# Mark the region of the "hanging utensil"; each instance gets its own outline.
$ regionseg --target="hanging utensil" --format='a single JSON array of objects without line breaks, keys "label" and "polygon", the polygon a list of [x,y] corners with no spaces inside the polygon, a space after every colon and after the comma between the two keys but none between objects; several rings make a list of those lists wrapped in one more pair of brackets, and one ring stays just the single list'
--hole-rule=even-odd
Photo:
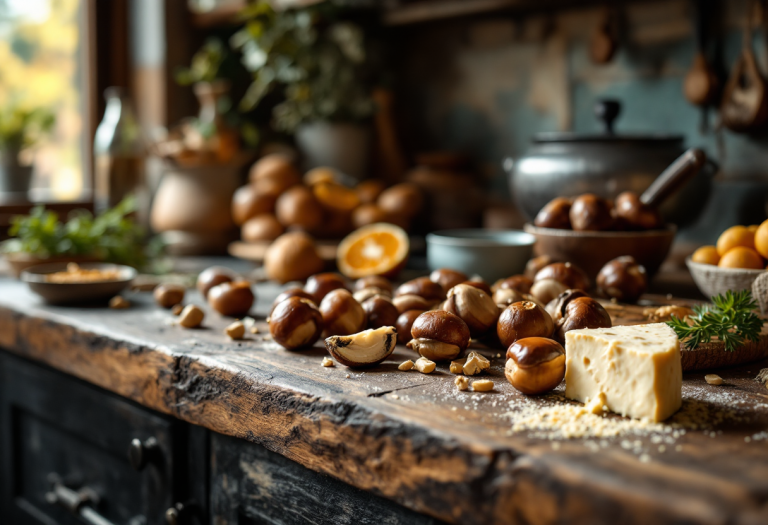
[{"label": "hanging utensil", "polygon": [[715,71],[706,58],[708,36],[706,15],[708,11],[709,3],[705,0],[700,0],[695,3],[697,51],[692,65],[685,77],[683,87],[684,95],[689,102],[696,106],[705,107],[714,103],[718,94],[719,82]]},{"label": "hanging utensil", "polygon": [[612,59],[618,46],[616,35],[615,20],[614,11],[610,8],[605,8],[602,19],[591,38],[590,42],[589,51],[591,61],[595,64],[602,65],[609,63]]},{"label": "hanging utensil", "polygon": [[729,79],[724,89],[724,93],[720,111],[723,125],[733,131],[738,132],[749,132],[761,128],[768,120],[768,101],[766,92],[767,88],[766,82],[759,68],[752,46],[751,16],[755,3],[751,3],[744,31],[741,55],[734,66]]}]

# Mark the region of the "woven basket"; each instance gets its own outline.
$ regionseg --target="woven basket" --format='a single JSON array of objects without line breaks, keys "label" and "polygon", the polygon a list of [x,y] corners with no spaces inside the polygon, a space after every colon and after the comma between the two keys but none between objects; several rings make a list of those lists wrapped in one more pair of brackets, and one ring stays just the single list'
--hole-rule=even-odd
[{"label": "woven basket", "polygon": [[753,284],[757,277],[765,273],[765,270],[738,269],[723,268],[713,265],[698,263],[691,261],[689,257],[686,261],[687,266],[697,286],[705,296],[710,297],[723,294],[729,290],[734,292],[744,290],[751,290]]}]

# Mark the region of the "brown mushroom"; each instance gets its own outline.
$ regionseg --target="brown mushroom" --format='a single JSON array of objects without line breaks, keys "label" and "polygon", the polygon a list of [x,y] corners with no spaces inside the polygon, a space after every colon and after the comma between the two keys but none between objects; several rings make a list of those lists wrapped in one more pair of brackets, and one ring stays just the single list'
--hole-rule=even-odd
[{"label": "brown mushroom", "polygon": [[534,220],[534,225],[538,227],[560,229],[571,229],[571,223],[569,214],[573,203],[572,199],[559,197],[552,200],[541,209]]},{"label": "brown mushroom", "polygon": [[516,389],[525,394],[530,395],[542,394],[551,390],[558,386],[564,377],[565,373],[565,351],[559,343],[550,339],[538,337],[529,337],[517,341],[508,348],[506,355],[508,359],[505,368],[505,375],[507,379]]},{"label": "brown mushroom", "polygon": [[469,346],[470,332],[465,322],[457,316],[448,312],[439,310],[437,311],[429,311],[422,314],[414,321],[411,331],[412,340],[408,343],[409,347],[416,351],[422,356],[433,361],[444,361],[454,359]]},{"label": "brown mushroom", "polygon": [[606,297],[615,299],[621,302],[636,302],[647,289],[647,276],[645,268],[641,265],[631,256],[622,256],[607,262],[600,271],[597,277],[597,287],[600,294]]},{"label": "brown mushroom", "polygon": [[600,303],[593,299],[588,297],[580,297],[569,301],[565,307],[564,312],[562,317],[555,327],[554,338],[563,345],[565,341],[565,333],[572,330],[580,329],[609,328],[613,325],[609,314]]},{"label": "brown mushroom", "polygon": [[610,203],[606,200],[593,194],[585,194],[576,198],[573,202],[569,214],[571,225],[574,230],[581,231],[603,231],[610,230],[613,225],[613,218]]},{"label": "brown mushroom", "polygon": [[497,325],[497,333],[499,340],[504,347],[508,347],[519,339],[531,337],[542,337],[547,338],[551,337],[554,327],[553,321],[547,312],[539,305],[529,300],[512,304],[502,311],[499,317]]},{"label": "brown mushroom", "polygon": [[320,337],[323,327],[323,316],[312,301],[295,295],[277,304],[270,315],[269,322],[270,335],[274,341],[289,350],[310,346],[314,344]]},{"label": "brown mushroom", "polygon": [[323,299],[319,307],[321,313],[323,317],[324,328],[323,335],[325,338],[337,335],[347,335],[354,334],[363,330],[366,324],[366,315],[361,304],[357,302],[349,291],[345,289],[335,289],[327,294]]}]

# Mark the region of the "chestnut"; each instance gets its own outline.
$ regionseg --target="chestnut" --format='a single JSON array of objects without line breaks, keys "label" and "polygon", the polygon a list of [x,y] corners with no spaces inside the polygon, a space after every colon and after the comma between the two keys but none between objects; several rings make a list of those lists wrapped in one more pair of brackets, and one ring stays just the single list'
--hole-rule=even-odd
[{"label": "chestnut", "polygon": [[315,303],[320,304],[323,298],[330,292],[336,289],[346,288],[346,282],[340,274],[329,272],[316,274],[309,277],[303,289],[312,296]]},{"label": "chestnut", "polygon": [[155,287],[153,294],[155,300],[160,307],[169,309],[176,305],[180,304],[184,300],[185,294],[185,287],[181,285],[168,283],[170,284],[161,284]]},{"label": "chestnut", "polygon": [[523,274],[532,281],[534,280],[536,273],[543,268],[555,262],[557,262],[551,257],[547,255],[542,255],[530,259],[526,264],[526,268]]},{"label": "chestnut", "polygon": [[548,303],[545,309],[550,315],[554,323],[557,324],[564,315],[567,304],[572,300],[581,297],[589,297],[587,293],[581,290],[576,290],[570,289],[561,293],[554,299]]},{"label": "chestnut", "polygon": [[368,277],[363,277],[355,281],[354,288],[356,290],[362,290],[368,288],[376,288],[387,291],[389,296],[392,294],[393,288],[391,282],[386,277],[380,276],[366,276]]},{"label": "chestnut", "polygon": [[410,294],[394,297],[392,301],[400,314],[409,310],[430,310],[440,301],[428,300],[418,295]]},{"label": "chestnut", "polygon": [[593,299],[588,297],[581,297],[570,300],[565,307],[561,318],[555,327],[554,338],[562,344],[565,342],[565,334],[569,331],[579,329],[609,328],[613,325],[610,316],[600,303]]},{"label": "chestnut", "polygon": [[323,270],[324,262],[318,252],[313,238],[303,232],[295,231],[284,234],[274,241],[267,250],[264,257],[264,269],[268,277],[280,283],[303,280]]},{"label": "chestnut", "polygon": [[570,289],[580,289],[585,291],[589,290],[591,284],[588,276],[583,270],[569,262],[563,263],[553,263],[541,269],[535,276],[534,282],[547,279],[552,279],[563,284]]},{"label": "chestnut", "polygon": [[280,223],[286,227],[293,227],[305,231],[312,231],[319,227],[323,221],[323,210],[320,204],[309,189],[303,186],[294,186],[283,193],[277,200],[275,206],[275,214]]},{"label": "chestnut", "polygon": [[237,280],[238,278],[237,274],[228,268],[220,266],[212,266],[201,272],[198,276],[196,286],[199,291],[206,299],[211,288],[220,284]]},{"label": "chestnut", "polygon": [[301,288],[297,287],[293,287],[286,290],[280,293],[275,299],[272,304],[270,315],[274,310],[279,303],[288,299],[291,297],[298,297],[310,300],[316,305],[312,295],[311,295]]},{"label": "chestnut", "polygon": [[255,296],[251,287],[251,283],[244,281],[239,281],[235,282],[226,282],[218,285],[211,288],[208,294],[208,301],[212,308],[224,316],[237,317],[243,317],[247,315],[255,300]]},{"label": "chestnut", "polygon": [[448,296],[441,309],[458,316],[467,324],[471,337],[477,337],[483,334],[496,323],[499,315],[499,310],[491,296],[480,289],[467,284],[459,284],[449,289]]},{"label": "chestnut", "polygon": [[429,300],[435,301],[435,302],[444,300],[446,297],[446,293],[441,284],[432,281],[427,277],[420,277],[404,283],[398,287],[395,293],[395,297],[406,295],[417,295]]},{"label": "chestnut", "polygon": [[538,213],[534,220],[534,225],[538,227],[560,229],[571,229],[571,223],[569,214],[574,200],[569,198],[557,197],[545,205]]},{"label": "chestnut", "polygon": [[657,229],[662,226],[662,219],[658,211],[653,207],[643,203],[638,195],[632,191],[627,191],[620,194],[615,201],[615,215],[623,221],[630,229],[641,230],[648,230]]},{"label": "chestnut", "polygon": [[391,301],[381,296],[374,296],[363,302],[362,306],[367,318],[367,328],[372,329],[388,326],[395,326],[399,314],[396,308]]},{"label": "chestnut", "polygon": [[457,285],[468,280],[468,276],[462,272],[446,268],[436,269],[430,274],[429,279],[434,282],[440,284],[445,292]]},{"label": "chestnut", "polygon": [[499,317],[497,325],[497,333],[499,340],[504,347],[508,347],[517,340],[529,337],[542,337],[547,338],[551,337],[555,325],[548,313],[539,305],[530,301],[523,301],[512,304],[502,311]]},{"label": "chestnut", "polygon": [[323,327],[323,317],[316,305],[310,300],[297,296],[293,296],[277,304],[270,315],[269,322],[270,333],[274,341],[289,350],[300,348],[313,345],[320,337]]},{"label": "chestnut", "polygon": [[605,264],[597,276],[597,287],[600,294],[606,297],[615,299],[622,302],[636,302],[647,289],[647,276],[645,268],[641,265],[631,256],[623,256],[612,260]]},{"label": "chestnut", "polygon": [[271,214],[275,209],[276,196],[267,193],[258,189],[253,185],[249,184],[241,187],[236,190],[233,196],[232,203],[232,214],[233,222],[240,227],[250,219],[263,214]]},{"label": "chestnut", "polygon": [[613,218],[610,203],[605,199],[593,194],[585,194],[578,197],[574,200],[569,213],[570,220],[573,230],[582,231],[601,231],[610,230],[613,225]]},{"label": "chestnut", "polygon": [[483,291],[490,296],[494,295],[490,285],[484,281],[479,279],[471,279],[460,284],[465,284],[479,289]]},{"label": "chestnut", "polygon": [[531,295],[540,302],[546,305],[547,304],[559,295],[569,289],[567,285],[553,279],[544,279],[539,281],[535,282],[531,290]]},{"label": "chestnut", "polygon": [[243,241],[253,243],[259,243],[269,241],[273,241],[284,233],[284,228],[277,220],[275,216],[271,214],[261,214],[248,220],[242,225],[241,232],[241,237]]},{"label": "chestnut", "polygon": [[378,288],[366,288],[354,292],[353,297],[361,304],[367,300],[373,297],[379,296],[387,298],[391,302],[390,294],[386,291]]},{"label": "chestnut", "polygon": [[565,374],[565,351],[560,343],[553,340],[539,337],[530,337],[521,339],[512,344],[507,351],[506,355],[508,359],[505,366],[505,375],[508,381],[518,390],[524,394],[531,395],[541,394],[550,391],[559,385]]},{"label": "chestnut", "polygon": [[321,302],[319,308],[323,318],[324,327],[323,336],[325,338],[336,335],[347,335],[354,334],[361,331],[365,328],[366,320],[366,314],[361,305],[354,298],[348,290],[342,288],[333,290],[326,295]]},{"label": "chestnut", "polygon": [[422,356],[433,361],[444,361],[454,359],[469,346],[470,332],[465,322],[459,317],[449,312],[439,310],[425,312],[416,318],[411,329],[412,340],[408,343],[409,347],[416,351]]},{"label": "chestnut", "polygon": [[405,345],[411,340],[411,330],[414,322],[425,310],[408,310],[408,311],[401,313],[396,320],[395,326],[397,330],[398,338],[398,343]]},{"label": "chestnut", "polygon": [[493,299],[495,304],[499,305],[503,305],[505,307],[513,303],[514,303],[526,300],[521,293],[513,289],[508,288],[497,290],[493,295]]},{"label": "chestnut", "polygon": [[513,276],[501,279],[495,282],[492,288],[494,292],[503,289],[510,289],[515,290],[521,293],[529,293],[533,284],[533,280],[525,275],[513,275]]}]

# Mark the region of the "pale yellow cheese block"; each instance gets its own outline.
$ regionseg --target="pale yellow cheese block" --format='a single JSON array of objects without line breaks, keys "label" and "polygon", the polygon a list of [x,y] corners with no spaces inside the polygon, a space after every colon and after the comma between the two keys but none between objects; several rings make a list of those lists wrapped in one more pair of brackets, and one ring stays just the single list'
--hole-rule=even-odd
[{"label": "pale yellow cheese block", "polygon": [[653,324],[607,328],[574,330],[566,333],[566,397],[586,403],[603,395],[605,405],[612,411],[625,416],[657,422],[667,419],[681,407],[682,376],[681,357],[678,338],[673,330],[664,323]]}]

